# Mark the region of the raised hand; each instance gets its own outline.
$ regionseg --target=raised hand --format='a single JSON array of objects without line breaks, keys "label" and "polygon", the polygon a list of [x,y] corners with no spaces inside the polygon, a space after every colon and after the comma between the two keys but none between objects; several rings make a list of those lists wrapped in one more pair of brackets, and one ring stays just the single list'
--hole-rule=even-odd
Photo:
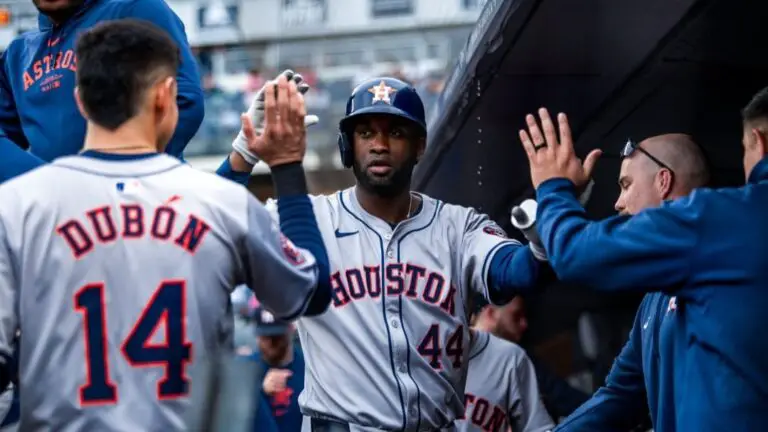
[{"label": "raised hand", "polygon": [[[278,77],[267,82],[255,95],[245,115],[247,115],[253,131],[257,136],[263,134],[265,111],[265,93],[268,86],[272,83],[276,83],[281,76],[296,83],[299,92],[303,95],[310,91],[310,86],[306,83],[301,75],[296,73],[291,70],[284,70]],[[232,144],[233,149],[241,155],[245,161],[254,166],[260,160],[255,153],[248,148],[249,139],[246,135],[245,127],[242,127]],[[320,119],[315,115],[309,115],[305,116],[305,128],[318,123]]]},{"label": "raised hand", "polygon": [[597,161],[602,152],[598,150],[591,151],[583,163],[575,154],[570,126],[566,115],[562,113],[558,114],[558,134],[548,112],[545,108],[540,108],[538,113],[541,121],[541,129],[534,115],[526,115],[527,130],[523,129],[518,132],[530,164],[532,184],[536,188],[545,181],[554,178],[566,178],[572,181],[579,190],[583,190],[590,180],[592,172]]},{"label": "raised hand", "polygon": [[306,111],[303,96],[299,91],[296,82],[288,79],[285,75],[281,75],[276,82],[271,82],[266,85],[264,95],[264,128],[261,134],[257,133],[250,117],[246,114],[241,115],[242,129],[247,141],[248,149],[271,167],[289,163],[302,161],[306,150],[306,136],[305,123]]}]

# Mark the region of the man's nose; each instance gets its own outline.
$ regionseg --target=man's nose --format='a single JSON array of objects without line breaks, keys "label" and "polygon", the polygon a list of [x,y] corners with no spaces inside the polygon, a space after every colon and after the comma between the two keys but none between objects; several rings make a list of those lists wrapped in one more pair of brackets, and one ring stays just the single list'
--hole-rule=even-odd
[{"label": "man's nose", "polygon": [[377,133],[371,141],[371,151],[378,153],[387,152],[389,149],[389,142],[388,138],[385,134],[381,133]]},{"label": "man's nose", "polygon": [[621,194],[615,203],[614,207],[617,212],[622,213],[625,209],[626,206],[625,205],[623,201],[623,196],[622,198]]}]

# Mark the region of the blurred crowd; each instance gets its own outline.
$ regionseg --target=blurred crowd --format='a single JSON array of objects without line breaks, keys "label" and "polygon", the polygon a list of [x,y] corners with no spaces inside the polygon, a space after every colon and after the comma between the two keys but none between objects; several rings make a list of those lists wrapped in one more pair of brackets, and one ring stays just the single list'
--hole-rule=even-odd
[{"label": "blurred crowd", "polygon": [[[275,76],[279,71],[268,69],[252,69],[248,72],[245,84],[240,86],[223,85],[222,81],[227,78],[216,77],[211,72],[204,72],[202,80],[205,97],[205,107],[206,115],[197,134],[185,151],[186,156],[218,155],[226,153],[230,150],[231,140],[240,130],[240,114],[246,110],[256,93],[263,85],[266,77]],[[313,90],[306,95],[307,110],[320,117],[320,123],[311,130],[311,136],[308,145],[319,148],[336,146],[337,122],[343,116],[346,100],[355,84],[370,77],[361,75],[343,79],[324,79],[312,70],[301,68],[295,68],[296,72],[301,73]],[[419,76],[397,69],[388,72],[387,76],[392,76],[413,84],[417,89],[425,104],[428,120],[434,114],[433,107],[443,88],[445,77],[445,73],[432,73]]]}]

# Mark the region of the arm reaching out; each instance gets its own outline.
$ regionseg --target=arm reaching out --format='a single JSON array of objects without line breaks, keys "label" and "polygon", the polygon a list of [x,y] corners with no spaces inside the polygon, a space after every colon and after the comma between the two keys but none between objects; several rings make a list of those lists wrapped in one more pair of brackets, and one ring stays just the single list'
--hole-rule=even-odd
[{"label": "arm reaching out", "polygon": [[[267,83],[258,91],[246,113],[241,116],[241,129],[232,144],[233,150],[222,163],[217,170],[217,174],[241,184],[247,185],[254,165],[259,162],[259,158],[250,148],[251,143],[255,142],[264,131],[265,105],[265,92],[268,85],[277,81],[276,79]],[[295,83],[300,94],[304,95],[310,88],[301,75],[285,69],[280,76],[284,76]],[[305,128],[311,126],[319,122],[319,117],[312,115],[306,115],[304,119]]]}]

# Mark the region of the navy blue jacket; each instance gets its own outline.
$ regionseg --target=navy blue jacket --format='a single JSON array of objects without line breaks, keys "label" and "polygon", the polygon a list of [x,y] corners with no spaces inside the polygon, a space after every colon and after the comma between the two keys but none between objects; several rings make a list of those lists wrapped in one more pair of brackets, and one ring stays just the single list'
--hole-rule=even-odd
[{"label": "navy blue jacket", "polygon": [[[0,57],[0,182],[61,156],[76,154],[82,147],[87,123],[78,110],[73,95],[77,62],[74,53],[74,47],[78,33],[106,19],[134,18],[149,21],[166,30],[179,46],[182,60],[177,78],[178,88],[179,124],[166,152],[180,158],[184,148],[197,131],[204,117],[204,104],[198,67],[187,40],[183,24],[164,0],[86,0],[81,9],[61,25],[54,26],[46,16],[39,15],[39,29],[25,33],[14,40]],[[32,155],[18,148],[29,148]]]},{"label": "navy blue jacket", "polygon": [[552,179],[540,185],[537,191],[538,206],[537,225],[551,265],[561,280],[609,291],[659,291],[674,297],[675,318],[669,341],[659,343],[658,369],[645,371],[657,377],[645,381],[648,393],[654,394],[663,409],[656,409],[655,430],[662,432],[676,430],[697,431],[762,430],[768,422],[768,347],[762,339],[768,320],[768,160],[764,158],[751,172],[746,187],[717,190],[699,188],[688,197],[665,203],[660,208],[646,210],[632,217],[618,216],[597,222],[590,221],[578,201],[574,185],[566,179]]},{"label": "navy blue jacket", "polygon": [[639,307],[628,341],[615,361],[605,383],[589,400],[558,425],[555,431],[618,430],[629,430],[644,421],[649,410],[651,419],[654,424],[660,424],[657,419],[674,419],[674,400],[666,400],[673,392],[674,377],[669,375],[674,369],[673,356],[676,327],[678,328],[677,299],[661,293],[650,293],[645,295]]},{"label": "navy blue jacket", "polygon": [[[256,386],[259,393],[257,400],[258,405],[253,427],[254,431],[276,430],[282,432],[297,432],[301,430],[303,418],[298,403],[298,398],[304,387],[305,365],[303,353],[298,343],[293,346],[294,353],[292,362],[280,368],[293,372],[286,382],[286,391],[278,395],[270,396],[263,393],[261,382]],[[251,356],[251,360],[258,362],[263,370],[267,372],[272,366],[266,364],[258,351]]]}]

